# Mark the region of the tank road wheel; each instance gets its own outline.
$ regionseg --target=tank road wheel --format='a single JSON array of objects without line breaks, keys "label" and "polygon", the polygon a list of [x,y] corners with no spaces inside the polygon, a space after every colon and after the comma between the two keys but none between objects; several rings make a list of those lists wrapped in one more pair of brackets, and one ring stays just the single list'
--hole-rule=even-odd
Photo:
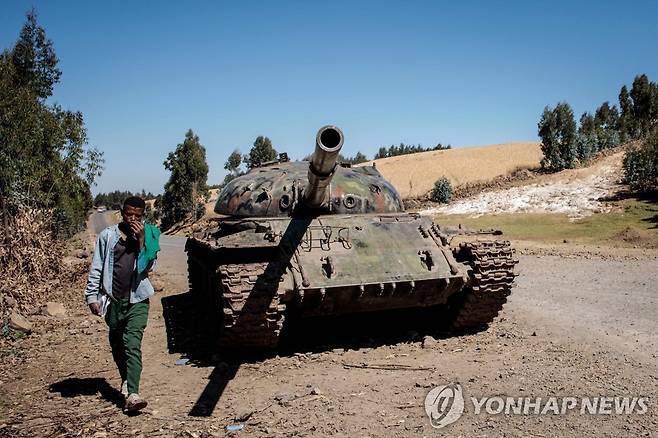
[{"label": "tank road wheel", "polygon": [[491,323],[501,310],[509,295],[515,278],[514,267],[518,261],[514,257],[514,252],[509,241],[479,241],[462,243],[453,251],[457,261],[469,265],[471,269],[470,276],[471,283],[449,300],[451,322],[450,327],[455,330],[471,330],[481,328]]},{"label": "tank road wheel", "polygon": [[285,305],[280,303],[278,292],[280,275],[278,268],[268,270],[268,263],[249,263],[243,264],[223,265],[219,267],[218,273],[223,293],[223,325],[219,341],[220,347],[242,349],[263,349],[274,348],[278,345],[279,336],[284,321]]}]

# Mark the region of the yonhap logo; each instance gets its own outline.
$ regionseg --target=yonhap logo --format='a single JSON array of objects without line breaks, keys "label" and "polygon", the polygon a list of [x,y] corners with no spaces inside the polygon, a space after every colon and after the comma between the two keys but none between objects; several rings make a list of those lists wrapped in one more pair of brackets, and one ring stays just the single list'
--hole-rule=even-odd
[{"label": "yonhap logo", "polygon": [[430,420],[432,427],[441,428],[453,423],[460,418],[464,411],[464,399],[461,385],[457,383],[434,388],[430,390],[425,399],[425,410]]},{"label": "yonhap logo", "polygon": [[[642,396],[614,395],[581,397],[567,396],[548,396],[540,397],[526,396],[520,397],[496,395],[497,396],[469,397],[472,404],[472,415],[565,415],[569,413],[584,415],[645,415],[649,409],[649,398]],[[454,383],[431,389],[425,399],[424,408],[433,428],[442,428],[456,422],[464,413],[466,401],[460,384]]]}]

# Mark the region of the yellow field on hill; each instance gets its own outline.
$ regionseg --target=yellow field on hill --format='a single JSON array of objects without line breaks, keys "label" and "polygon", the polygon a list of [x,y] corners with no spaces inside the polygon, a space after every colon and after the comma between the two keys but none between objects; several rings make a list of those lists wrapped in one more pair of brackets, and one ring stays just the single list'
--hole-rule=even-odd
[{"label": "yellow field on hill", "polygon": [[205,215],[208,216],[213,216],[215,215],[214,210],[215,205],[219,195],[219,189],[210,189],[210,194],[208,202],[205,203]]},{"label": "yellow field on hill", "polygon": [[433,151],[399,156],[375,160],[377,169],[395,186],[403,198],[416,197],[422,196],[431,190],[435,181],[442,176],[448,177],[454,187],[466,183],[487,181],[521,168],[535,168],[539,166],[542,155],[539,143],[531,142],[524,143],[513,143],[474,147],[465,147],[447,150]]}]

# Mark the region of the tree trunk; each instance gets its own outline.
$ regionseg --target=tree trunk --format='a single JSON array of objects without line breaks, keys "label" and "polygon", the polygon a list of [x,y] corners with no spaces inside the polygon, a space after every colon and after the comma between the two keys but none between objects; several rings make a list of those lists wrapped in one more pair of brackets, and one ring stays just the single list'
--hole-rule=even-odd
[{"label": "tree trunk", "polygon": [[10,229],[9,224],[10,226],[9,215],[7,209],[6,200],[4,195],[0,192],[0,214],[2,217],[2,244],[6,247],[7,251],[6,255],[8,260],[11,259],[11,252]]},{"label": "tree trunk", "polygon": [[197,220],[197,183],[195,180],[192,185],[192,201],[193,219],[195,223]]}]

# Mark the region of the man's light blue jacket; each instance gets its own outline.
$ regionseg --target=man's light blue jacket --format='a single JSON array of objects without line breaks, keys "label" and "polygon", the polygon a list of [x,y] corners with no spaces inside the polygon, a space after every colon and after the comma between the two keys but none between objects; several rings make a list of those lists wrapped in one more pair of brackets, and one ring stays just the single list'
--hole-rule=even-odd
[{"label": "man's light blue jacket", "polygon": [[[106,294],[112,298],[112,283],[114,259],[114,248],[120,237],[120,232],[117,224],[102,230],[97,239],[88,278],[87,286],[84,294],[86,303],[89,304],[99,302],[101,294]],[[146,256],[143,247],[136,261],[131,284],[130,302],[135,303],[143,301],[154,294],[154,290],[148,278],[148,274],[153,268],[155,264],[155,259],[151,260],[147,263],[139,263],[140,259]],[[139,271],[138,266],[146,266],[143,270]]]}]

